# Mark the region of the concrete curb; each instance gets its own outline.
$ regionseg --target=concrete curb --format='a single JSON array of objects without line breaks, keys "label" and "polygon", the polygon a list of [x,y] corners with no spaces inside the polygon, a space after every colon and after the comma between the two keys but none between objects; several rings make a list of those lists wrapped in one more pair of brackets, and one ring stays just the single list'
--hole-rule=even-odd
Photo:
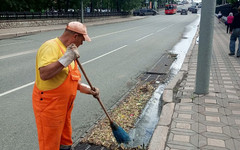
[{"label": "concrete curb", "polygon": [[16,33],[8,33],[6,34],[0,34],[0,39],[4,39],[9,38],[16,37]]},{"label": "concrete curb", "polygon": [[194,47],[196,44],[196,40],[198,36],[198,30],[194,37],[188,51],[186,55],[183,63],[181,68],[178,73],[168,84],[165,88],[162,96],[162,99],[165,104],[165,102],[168,103],[173,102],[173,95],[174,89],[180,82],[181,84],[181,82],[183,78],[187,73],[188,71],[188,67],[189,61],[192,55],[192,51]]},{"label": "concrete curb", "polygon": [[177,85],[181,83],[185,75],[187,75],[188,70],[188,66],[190,59],[191,58],[193,49],[196,43],[196,40],[198,36],[198,30],[194,37],[192,42],[186,55],[184,61],[180,70],[177,75],[173,78],[165,88],[163,94],[162,93],[163,106],[158,124],[155,130],[149,145],[148,149],[151,150],[164,150],[166,145],[167,138],[169,133],[168,133],[172,120],[172,116],[174,112],[175,105],[174,98],[174,89]]},{"label": "concrete curb", "polygon": [[173,102],[174,96],[173,97],[174,93],[174,89],[180,82],[181,84],[181,82],[183,78],[185,74],[186,76],[186,71],[179,71],[179,72],[169,83],[164,90],[162,97],[162,99],[164,103],[169,103]]}]

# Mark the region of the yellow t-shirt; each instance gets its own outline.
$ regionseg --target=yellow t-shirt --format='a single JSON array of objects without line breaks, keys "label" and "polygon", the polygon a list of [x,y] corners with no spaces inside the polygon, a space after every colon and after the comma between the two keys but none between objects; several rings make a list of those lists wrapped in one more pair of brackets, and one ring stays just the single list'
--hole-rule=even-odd
[{"label": "yellow t-shirt", "polygon": [[[59,58],[63,56],[62,52],[60,48],[60,46],[65,53],[66,49],[66,46],[57,38],[46,41],[44,44],[42,44],[37,53],[36,58],[36,79],[35,83],[39,90],[45,91],[54,89],[61,85],[64,82],[68,75],[69,70],[68,67],[65,67],[62,71],[52,78],[48,80],[45,80],[45,81],[40,78],[40,74],[39,69],[41,67],[46,66],[54,62],[58,61]],[[74,63],[72,62],[71,66],[74,67]]]}]

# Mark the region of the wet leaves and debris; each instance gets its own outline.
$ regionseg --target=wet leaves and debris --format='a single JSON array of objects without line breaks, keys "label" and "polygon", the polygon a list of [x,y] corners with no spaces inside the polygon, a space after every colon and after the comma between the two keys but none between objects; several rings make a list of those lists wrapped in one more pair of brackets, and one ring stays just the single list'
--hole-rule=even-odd
[{"label": "wet leaves and debris", "polygon": [[[170,53],[165,53],[160,59],[149,71],[139,76],[139,81],[135,88],[110,112],[110,116],[113,120],[116,123],[120,126],[127,132],[135,128],[136,123],[140,118],[140,116],[147,103],[152,96],[153,93],[160,83],[164,83],[167,78],[169,74],[169,69],[171,66],[172,62],[176,59],[177,55]],[[108,149],[115,150],[144,150],[148,147],[144,145],[145,144],[136,146],[129,148],[128,145],[118,145],[112,133],[108,119],[104,118],[96,123],[96,124],[76,146],[73,150],[110,150]]]},{"label": "wet leaves and debris", "polygon": [[[110,113],[111,118],[120,126],[127,132],[132,128],[133,128],[136,121],[140,115],[142,110],[145,106],[148,101],[151,97],[155,89],[154,87],[154,83],[152,82],[147,82],[142,85],[138,85],[135,89],[131,91],[129,95]],[[139,149],[143,149],[140,147],[132,148],[128,148],[124,145],[118,145],[112,133],[112,131],[109,124],[109,120],[106,118],[102,119],[104,120],[100,120],[96,126],[81,140],[81,143],[87,143],[100,146],[103,146],[109,149],[116,150],[123,150],[132,149],[130,150]]]}]

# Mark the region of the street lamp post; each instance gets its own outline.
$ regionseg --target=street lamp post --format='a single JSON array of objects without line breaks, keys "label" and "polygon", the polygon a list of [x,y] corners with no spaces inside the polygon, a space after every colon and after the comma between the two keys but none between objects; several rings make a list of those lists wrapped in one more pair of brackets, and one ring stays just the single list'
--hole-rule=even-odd
[{"label": "street lamp post", "polygon": [[84,23],[84,17],[83,4],[83,0],[81,0],[81,22]]},{"label": "street lamp post", "polygon": [[214,17],[215,17],[214,13],[216,2],[216,0],[202,0],[202,4],[201,17],[200,23],[199,42],[198,52],[197,65],[196,79],[195,92],[197,94],[207,94],[209,91],[209,85],[210,71],[212,52],[213,32],[214,21]]}]

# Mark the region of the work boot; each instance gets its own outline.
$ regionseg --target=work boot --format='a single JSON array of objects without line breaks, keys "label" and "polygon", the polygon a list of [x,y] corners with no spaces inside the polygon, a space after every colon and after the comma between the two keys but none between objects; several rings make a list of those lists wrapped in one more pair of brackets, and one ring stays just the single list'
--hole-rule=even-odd
[{"label": "work boot", "polygon": [[67,145],[61,145],[60,148],[60,150],[71,150],[71,146]]}]

